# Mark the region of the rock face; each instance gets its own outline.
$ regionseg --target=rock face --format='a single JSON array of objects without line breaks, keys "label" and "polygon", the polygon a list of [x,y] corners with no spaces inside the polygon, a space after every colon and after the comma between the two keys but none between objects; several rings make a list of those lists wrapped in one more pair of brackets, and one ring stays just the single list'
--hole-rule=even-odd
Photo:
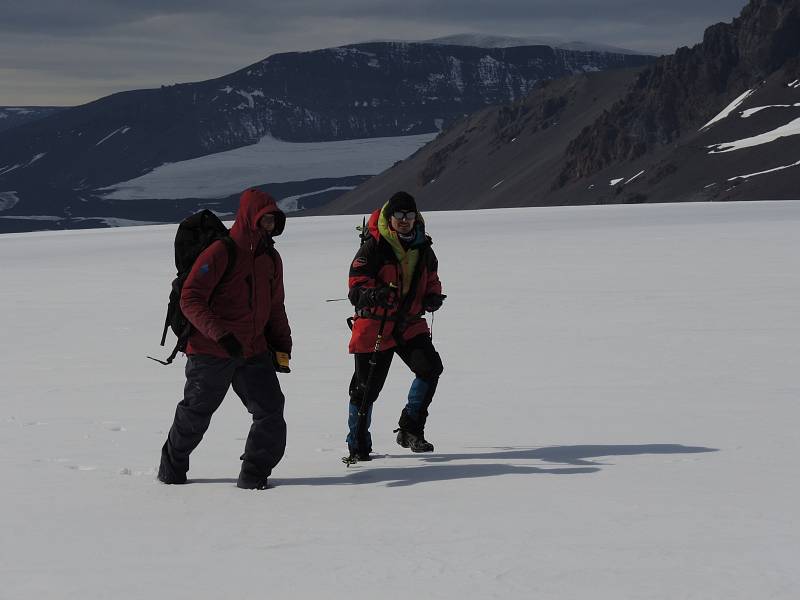
[{"label": "rock face", "polygon": [[717,24],[707,29],[702,43],[692,48],[679,48],[673,55],[662,57],[651,67],[641,73],[628,93],[606,113],[571,142],[567,150],[565,164],[556,183],[558,187],[591,175],[617,162],[635,160],[657,147],[672,144],[683,135],[697,128],[722,105],[758,84],[800,54],[800,11],[797,0],[752,0],[731,24]]},{"label": "rock face", "polygon": [[65,109],[61,107],[0,107],[0,132],[31,122],[38,120]]},{"label": "rock face", "polygon": [[732,23],[714,25],[706,31],[703,42],[690,49],[684,47],[644,68],[579,75],[542,85],[523,100],[503,107],[487,109],[458,122],[413,156],[317,211],[332,213],[366,212],[400,188],[415,194],[424,209],[450,209],[572,204],[783,199],[799,199],[800,141],[800,0],[752,0]]},{"label": "rock face", "polygon": [[613,105],[636,77],[637,70],[615,70],[601,73],[589,73],[544,83],[523,100],[507,106],[486,108],[455,123],[430,143],[410,157],[336,200],[311,212],[315,214],[341,214],[367,212],[401,188],[415,195],[423,210],[449,210],[568,203],[569,199],[551,191],[551,186],[563,163],[563,156],[570,141]]}]

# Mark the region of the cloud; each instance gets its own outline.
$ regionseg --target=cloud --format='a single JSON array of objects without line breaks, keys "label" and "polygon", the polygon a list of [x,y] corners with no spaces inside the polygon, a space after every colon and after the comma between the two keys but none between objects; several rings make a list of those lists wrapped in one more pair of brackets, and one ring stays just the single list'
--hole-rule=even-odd
[{"label": "cloud", "polygon": [[637,0],[403,0],[268,0],[241,0],[233,4],[216,0],[31,0],[23,2],[0,0],[0,70],[3,76],[0,91],[0,104],[75,104],[120,90],[207,79],[229,73],[277,52],[307,50],[377,39],[417,40],[465,32],[521,36],[552,36],[568,40],[602,43],[641,51],[670,52],[676,47],[699,42],[704,28],[718,21],[728,21],[739,12],[745,0]]},{"label": "cloud", "polygon": [[523,28],[534,26],[540,20],[584,23],[588,21],[634,23],[653,26],[655,19],[665,21],[662,26],[693,20],[711,24],[715,19],[732,17],[742,7],[744,0],[673,0],[667,3],[660,0],[440,0],[336,0],[242,0],[231,4],[217,0],[69,0],[33,0],[28,2],[13,2],[3,7],[0,31],[57,35],[77,34],[172,18],[205,19],[244,23],[267,32],[275,32],[287,25],[291,28],[306,19],[342,18],[355,21],[384,21],[389,28],[393,20],[411,20],[427,22],[440,26],[454,24],[478,26],[485,21],[501,22]]}]

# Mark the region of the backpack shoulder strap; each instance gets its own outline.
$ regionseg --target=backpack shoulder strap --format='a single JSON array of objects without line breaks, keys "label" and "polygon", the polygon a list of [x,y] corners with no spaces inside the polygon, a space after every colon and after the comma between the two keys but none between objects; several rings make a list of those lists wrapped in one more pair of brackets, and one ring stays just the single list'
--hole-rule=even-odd
[{"label": "backpack shoulder strap", "polygon": [[[225,247],[227,252],[228,258],[226,266],[222,276],[212,292],[212,297],[221,283],[230,275],[234,268],[236,260],[236,245],[234,240],[228,235],[223,235],[219,239]],[[165,361],[151,356],[146,357],[164,365],[168,365],[172,363],[179,352],[184,351],[193,328],[187,320],[187,325],[179,337],[174,348]],[[161,344],[163,346],[165,342],[166,336],[169,326],[169,312],[168,312],[164,330],[162,337]]]},{"label": "backpack shoulder strap", "polygon": [[226,266],[222,276],[217,284],[217,287],[224,280],[229,277],[234,268],[237,256],[237,250],[235,241],[228,234],[219,238],[225,247],[227,251],[228,258]]}]

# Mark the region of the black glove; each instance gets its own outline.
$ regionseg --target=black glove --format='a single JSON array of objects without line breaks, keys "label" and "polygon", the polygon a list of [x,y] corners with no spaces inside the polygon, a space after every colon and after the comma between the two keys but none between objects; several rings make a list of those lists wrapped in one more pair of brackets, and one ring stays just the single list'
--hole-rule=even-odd
[{"label": "black glove", "polygon": [[216,342],[233,358],[239,358],[243,357],[243,348],[239,340],[231,333],[227,333]]},{"label": "black glove", "polygon": [[397,295],[394,289],[388,286],[383,286],[373,289],[372,300],[372,305],[377,307],[388,308],[394,307],[397,302]]},{"label": "black glove", "polygon": [[360,309],[365,308],[378,307],[391,308],[396,304],[397,296],[395,290],[388,286],[382,286],[374,288],[353,288],[350,292],[349,297],[355,306]]},{"label": "black glove", "polygon": [[423,296],[423,307],[425,311],[430,312],[434,312],[440,308],[441,308],[443,301],[447,295],[432,293]]}]

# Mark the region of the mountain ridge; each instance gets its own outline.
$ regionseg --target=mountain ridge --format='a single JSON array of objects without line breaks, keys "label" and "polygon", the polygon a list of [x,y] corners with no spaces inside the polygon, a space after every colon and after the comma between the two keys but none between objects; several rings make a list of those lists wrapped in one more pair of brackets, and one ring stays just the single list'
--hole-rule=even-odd
[{"label": "mountain ridge", "polygon": [[[370,180],[317,212],[365,211],[392,189],[406,189],[431,208],[481,208],[530,205],[777,199],[797,199],[796,178],[799,143],[800,96],[800,1],[751,0],[732,23],[709,26],[701,43],[656,60],[652,65],[625,74],[606,72],[595,74],[600,88],[608,88],[602,98],[593,91],[578,92],[580,85],[574,84],[571,94],[560,94],[557,81],[534,91],[528,99],[501,107],[489,109],[458,124],[401,164]],[[754,141],[733,144],[734,150],[719,151],[720,144],[750,139]],[[598,112],[582,112],[579,107],[598,103],[602,105]],[[555,137],[541,132],[560,125],[562,133]],[[731,109],[731,103],[741,96],[741,105]],[[555,93],[546,99],[548,88]]]},{"label": "mountain ridge", "polygon": [[[328,141],[432,133],[476,109],[525,97],[539,82],[575,73],[651,63],[652,57],[563,50],[540,46],[492,49],[413,43],[375,43],[351,45],[322,50],[276,54],[220,78],[153,89],[121,92],[0,133],[0,192],[14,191],[20,200],[5,215],[61,215],[56,198],[67,208],[103,196],[97,190],[136,178],[166,163],[174,163],[251,145],[268,136],[295,142]],[[344,177],[365,173],[342,173]]]}]

